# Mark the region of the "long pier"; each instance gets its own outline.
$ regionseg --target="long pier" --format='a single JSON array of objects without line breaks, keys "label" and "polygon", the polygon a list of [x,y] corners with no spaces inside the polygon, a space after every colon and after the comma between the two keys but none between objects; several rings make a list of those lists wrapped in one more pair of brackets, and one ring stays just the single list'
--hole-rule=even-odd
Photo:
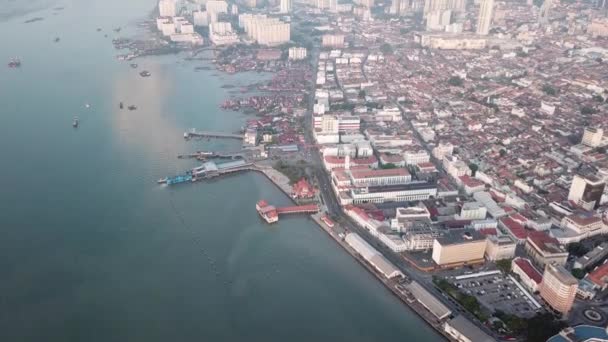
[{"label": "long pier", "polygon": [[220,164],[212,162],[206,162],[199,166],[189,170],[180,175],[162,178],[156,182],[160,184],[172,185],[189,182],[196,182],[200,180],[207,179],[227,174],[244,171],[257,170],[257,169],[253,163],[248,163],[243,160],[239,160]]},{"label": "long pier", "polygon": [[197,138],[217,138],[234,139],[243,140],[243,135],[239,134],[225,133],[220,132],[202,131],[196,131],[195,129],[191,129],[191,130],[184,133],[184,139]]},{"label": "long pier", "polygon": [[278,208],[268,204],[265,200],[260,200],[256,205],[256,209],[261,217],[268,223],[273,223],[279,221],[279,215],[292,214],[313,214],[319,212],[320,208],[317,204],[313,204],[296,206],[280,207]]},{"label": "long pier", "polygon": [[190,154],[178,155],[178,159],[196,159],[200,161],[206,160],[210,158],[227,159],[245,159],[247,153],[241,152],[224,152],[202,151],[198,151]]}]

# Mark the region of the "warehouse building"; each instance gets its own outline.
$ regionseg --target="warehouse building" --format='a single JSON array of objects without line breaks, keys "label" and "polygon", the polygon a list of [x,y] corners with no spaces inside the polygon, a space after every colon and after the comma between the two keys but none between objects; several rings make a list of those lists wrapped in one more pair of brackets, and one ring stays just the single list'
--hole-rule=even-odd
[{"label": "warehouse building", "polygon": [[439,320],[441,320],[450,316],[451,312],[449,309],[434,296],[425,289],[418,283],[415,280],[405,286],[405,288],[411,293],[413,297]]},{"label": "warehouse building", "polygon": [[460,315],[444,323],[444,331],[452,337],[457,341],[464,342],[495,342],[495,340],[473,324],[467,319],[461,315]]},{"label": "warehouse building", "polygon": [[386,278],[392,278],[400,276],[402,277],[403,273],[396,268],[396,267],[374,248],[370,245],[357,234],[355,233],[348,233],[345,238],[346,243],[358,253],[378,271],[383,274]]}]

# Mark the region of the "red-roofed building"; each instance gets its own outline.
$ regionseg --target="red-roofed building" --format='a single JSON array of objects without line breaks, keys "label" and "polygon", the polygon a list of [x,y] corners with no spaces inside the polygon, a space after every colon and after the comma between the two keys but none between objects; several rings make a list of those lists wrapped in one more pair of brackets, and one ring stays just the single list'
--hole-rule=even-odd
[{"label": "red-roofed building", "polygon": [[499,236],[494,234],[486,235],[487,244],[485,254],[486,259],[490,261],[494,261],[513,258],[515,254],[517,245],[515,241],[510,237],[506,235]]},{"label": "red-roofed building", "polygon": [[419,170],[419,172],[424,173],[432,173],[437,172],[437,170],[434,164],[430,162],[425,162],[427,163],[421,163],[417,164],[417,166]]},{"label": "red-roofed building", "polygon": [[274,206],[270,205],[264,200],[260,200],[256,205],[256,209],[261,217],[269,223],[273,223],[278,221],[278,214],[276,209]]},{"label": "red-roofed building", "polygon": [[543,268],[548,264],[565,265],[569,254],[558,241],[558,240],[550,236],[544,232],[533,231],[528,234],[525,246],[525,250],[528,254],[535,262],[538,265]]},{"label": "red-roofed building", "polygon": [[500,228],[508,233],[511,237],[515,239],[518,244],[522,244],[525,242],[528,235],[528,232],[525,227],[516,221],[509,217],[503,217],[498,220],[498,224]]},{"label": "red-roofed building", "polygon": [[518,213],[513,213],[515,214],[510,215],[510,218],[524,226],[525,226],[528,221],[528,219],[522,215]]},{"label": "red-roofed building", "polygon": [[489,192],[492,197],[493,200],[498,203],[501,203],[505,201],[506,197],[504,194],[494,189],[490,189]]},{"label": "red-roofed building", "polygon": [[605,290],[608,286],[608,263],[604,263],[596,268],[585,277],[590,281],[596,286],[602,290]]},{"label": "red-roofed building", "polygon": [[394,168],[396,169],[362,170],[351,170],[351,179],[354,186],[381,186],[403,184],[409,183],[411,180],[411,176],[407,169],[401,168]]},{"label": "red-roofed building", "polygon": [[372,218],[362,209],[358,207],[351,205],[345,205],[344,208],[344,212],[350,217],[357,223],[363,227],[369,230],[372,235],[378,236],[377,229],[376,231],[377,226]]},{"label": "red-roofed building", "polygon": [[309,199],[314,197],[315,195],[315,190],[305,178],[302,178],[297,182],[293,185],[292,190],[291,196],[295,199]]},{"label": "red-roofed building", "polygon": [[[369,168],[374,168],[378,167],[378,161],[376,157],[372,155],[368,157],[362,158],[349,158],[349,169],[353,169],[359,166],[363,166]],[[323,156],[323,162],[326,169],[330,171],[337,168],[345,168],[346,161],[346,157],[330,156]]]},{"label": "red-roofed building", "polygon": [[261,208],[267,207],[269,205],[266,200],[261,200],[257,202],[256,206],[256,210],[261,210]]},{"label": "red-roofed building", "polygon": [[483,191],[485,190],[485,183],[477,179],[471,177],[467,175],[464,175],[459,177],[460,182],[462,185],[465,191],[468,195],[470,195],[476,192]]},{"label": "red-roofed building", "polygon": [[400,155],[397,155],[385,153],[381,153],[379,156],[379,160],[382,165],[386,165],[391,164],[397,167],[405,167],[406,163],[404,157]]},{"label": "red-roofed building", "polygon": [[578,213],[567,216],[562,219],[561,224],[562,227],[571,229],[580,234],[586,234],[589,236],[597,235],[593,233],[601,233],[598,231],[605,231],[603,222],[600,217],[596,216],[591,212],[584,212],[582,213]]},{"label": "red-roofed building", "polygon": [[371,211],[367,211],[368,216],[378,221],[383,221],[386,219],[382,210],[369,210]]},{"label": "red-roofed building", "polygon": [[538,292],[540,283],[542,282],[542,275],[532,264],[528,259],[518,257],[512,260],[512,272],[519,275],[522,284],[528,288],[532,292]]},{"label": "red-roofed building", "polygon": [[495,228],[483,228],[478,230],[481,234],[487,237],[488,236],[497,236],[498,234],[497,229]]}]

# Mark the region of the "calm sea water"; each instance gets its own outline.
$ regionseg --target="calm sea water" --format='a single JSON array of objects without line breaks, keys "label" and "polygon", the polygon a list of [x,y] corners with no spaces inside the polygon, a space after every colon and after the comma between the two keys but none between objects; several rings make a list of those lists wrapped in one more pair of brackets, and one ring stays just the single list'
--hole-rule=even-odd
[{"label": "calm sea water", "polygon": [[[314,341],[433,341],[441,339],[307,218],[286,219],[271,227],[260,222],[253,206],[261,197],[280,205],[289,200],[260,175],[244,174],[208,183],[169,188],[156,186],[156,179],[192,167],[193,162],[175,159],[177,154],[203,149],[235,149],[234,142],[185,142],[181,136],[188,127],[230,132],[241,128],[246,116],[218,110],[218,105],[229,93],[221,84],[244,85],[260,79],[260,75],[225,76],[212,71],[193,72],[200,62],[185,62],[182,55],[140,59],[138,71],[114,59],[111,28],[120,26],[130,34],[138,34],[136,22],[146,17],[154,6],[154,0],[119,0],[25,1],[0,0],[0,157],[0,341]],[[12,70],[4,66],[13,55],[22,59],[22,69]],[[137,111],[118,110],[119,101],[139,106]],[[144,79],[137,74],[142,68],[152,71],[152,77]],[[77,131],[71,127],[73,116],[81,118]],[[23,21],[36,17],[45,19],[28,24]]]}]

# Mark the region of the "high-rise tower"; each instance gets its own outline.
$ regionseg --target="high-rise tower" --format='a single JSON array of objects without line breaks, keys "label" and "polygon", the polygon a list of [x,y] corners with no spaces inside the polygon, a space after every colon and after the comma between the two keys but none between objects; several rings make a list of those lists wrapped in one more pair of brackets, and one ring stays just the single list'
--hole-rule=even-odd
[{"label": "high-rise tower", "polygon": [[489,33],[491,26],[494,10],[494,0],[483,0],[481,1],[477,27],[477,34],[482,35],[486,35]]}]

